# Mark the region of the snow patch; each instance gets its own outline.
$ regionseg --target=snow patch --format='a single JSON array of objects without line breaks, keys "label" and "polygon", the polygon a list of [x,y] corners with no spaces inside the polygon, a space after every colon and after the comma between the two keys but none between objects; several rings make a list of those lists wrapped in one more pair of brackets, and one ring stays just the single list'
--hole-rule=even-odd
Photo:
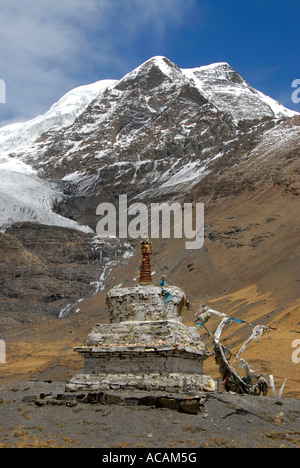
[{"label": "snow patch", "polygon": [[5,229],[16,223],[28,221],[47,225],[56,226],[79,230],[91,234],[94,232],[87,226],[82,226],[74,221],[63,217],[53,212],[54,206],[63,200],[63,194],[56,188],[55,184],[42,179],[33,173],[8,170],[6,165],[0,165],[0,178],[1,182],[0,189],[0,226]]},{"label": "snow patch", "polygon": [[78,87],[72,90],[65,95],[44,114],[37,117],[27,122],[11,124],[0,129],[0,156],[7,155],[14,152],[28,151],[30,145],[31,145],[46,132],[56,130],[72,125],[78,116],[83,113],[90,103],[98,96],[108,88],[113,87],[117,80],[102,80],[95,83]]},{"label": "snow patch", "polygon": [[276,101],[272,98],[266,95],[259,91],[256,91],[261,97],[263,101],[267,103],[267,104],[271,109],[274,113],[275,117],[279,118],[280,117],[284,116],[285,117],[292,117],[296,115],[300,115],[298,112],[289,109],[283,106],[283,105]]},{"label": "snow patch", "polygon": [[[296,112],[286,108],[275,100],[254,89],[226,62],[221,62],[206,66],[189,69],[181,69],[182,73],[189,79],[204,97],[216,107],[220,111],[231,114],[235,124],[242,120],[250,120],[262,118],[266,116],[279,118],[284,117],[292,117],[299,114]],[[233,75],[236,78],[232,79]]]}]

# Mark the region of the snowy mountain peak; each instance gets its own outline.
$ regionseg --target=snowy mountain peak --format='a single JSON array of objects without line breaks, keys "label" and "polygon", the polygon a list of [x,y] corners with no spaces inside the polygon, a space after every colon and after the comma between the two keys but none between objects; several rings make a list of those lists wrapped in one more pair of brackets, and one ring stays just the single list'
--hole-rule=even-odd
[{"label": "snowy mountain peak", "polygon": [[208,100],[214,104],[217,109],[231,115],[235,123],[237,123],[242,120],[250,120],[261,119],[265,117],[273,117],[277,118],[288,117],[292,117],[299,114],[296,112],[288,109],[273,99],[256,90],[235,70],[227,62],[222,62],[191,69],[183,69],[182,71],[185,75]]},{"label": "snowy mountain peak", "polygon": [[[216,168],[226,164],[231,156],[232,160],[249,146],[254,145],[265,125],[270,128],[275,125],[284,125],[281,118],[292,117],[296,114],[253,88],[226,61],[190,69],[182,69],[163,56],[154,56],[119,80],[106,80],[72,90],[51,107],[48,112],[30,121],[0,129],[0,177],[7,181],[0,188],[2,213],[0,209],[0,226],[22,220],[35,220],[40,222],[71,226],[77,224],[54,213],[55,205],[66,199],[60,188],[66,186],[74,201],[69,210],[65,202],[62,213],[90,226],[95,220],[94,203],[109,193],[115,198],[120,193],[130,193],[132,197],[172,196],[196,186]],[[62,185],[48,184],[47,180],[62,180]],[[20,194],[15,196],[15,185],[21,187]],[[79,200],[89,200],[82,204]]]},{"label": "snowy mountain peak", "polygon": [[151,58],[126,75],[119,81],[115,87],[120,90],[131,89],[138,83],[146,82],[146,86],[149,90],[162,84],[167,79],[170,81],[176,81],[181,78],[182,80],[182,74],[180,68],[164,56],[156,56]]},{"label": "snowy mountain peak", "polygon": [[44,133],[50,131],[57,131],[72,124],[78,116],[82,114],[93,100],[108,88],[113,86],[117,80],[102,80],[91,84],[78,87],[72,90],[65,95],[44,114],[37,117],[27,122],[11,124],[0,129],[0,163],[3,162],[3,158],[9,154],[18,151],[26,150]]},{"label": "snowy mountain peak", "polygon": [[272,117],[279,118],[296,116],[296,112],[288,109],[271,98],[256,90],[250,85],[246,81],[231,65],[226,62],[219,62],[207,65],[189,69],[181,69],[167,58],[163,56],[156,56],[151,58],[123,77],[115,86],[115,88],[122,91],[144,86],[147,92],[160,86],[166,86],[168,82],[179,87],[189,84],[195,87],[205,100],[208,100],[217,110],[230,114],[236,124],[242,120],[251,120],[260,119],[266,117]]},{"label": "snowy mountain peak", "polygon": [[169,75],[172,71],[177,70],[175,71],[180,71],[180,68],[175,64],[167,58],[163,56],[154,56],[143,63],[134,70],[127,75],[126,76],[133,74],[133,75],[137,75],[139,72],[144,71],[148,71],[154,66],[160,69],[164,74]]},{"label": "snowy mountain peak", "polygon": [[147,64],[152,65],[152,64],[156,66],[161,69],[161,71],[167,75],[168,75],[175,70],[178,72],[180,69],[176,64],[171,61],[166,57],[162,56],[154,56],[147,61],[141,66],[145,66]]},{"label": "snowy mountain peak", "polygon": [[208,70],[213,70],[217,68],[221,68],[225,70],[227,69],[229,70],[233,70],[233,68],[226,62],[217,62],[212,64],[201,66],[193,69],[196,70],[203,70],[201,71]]}]

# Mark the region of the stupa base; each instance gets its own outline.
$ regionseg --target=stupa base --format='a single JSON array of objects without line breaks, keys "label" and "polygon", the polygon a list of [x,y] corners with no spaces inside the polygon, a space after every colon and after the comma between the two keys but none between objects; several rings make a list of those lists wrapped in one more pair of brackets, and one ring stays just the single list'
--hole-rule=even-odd
[{"label": "stupa base", "polygon": [[203,374],[199,375],[183,373],[169,373],[163,374],[154,372],[145,374],[126,374],[122,373],[116,374],[80,374],[72,378],[66,387],[66,391],[92,391],[115,390],[130,390],[153,391],[161,391],[171,393],[199,392],[208,384],[211,379],[208,375]]}]

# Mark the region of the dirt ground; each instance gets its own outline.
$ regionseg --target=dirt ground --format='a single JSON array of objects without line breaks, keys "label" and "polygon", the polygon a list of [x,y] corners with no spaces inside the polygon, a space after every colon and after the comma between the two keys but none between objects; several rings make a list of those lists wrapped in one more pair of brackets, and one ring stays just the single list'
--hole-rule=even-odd
[{"label": "dirt ground", "polygon": [[34,399],[41,394],[54,396],[65,391],[65,382],[44,382],[30,381],[6,385],[2,383],[0,395],[0,448],[76,448],[119,449],[160,448],[170,449],[229,448],[300,448],[300,400],[286,398],[279,400],[268,397],[252,397],[218,392],[213,394],[206,394],[207,400],[199,414],[189,414],[166,408],[156,408],[149,406],[140,406],[124,404],[89,404],[79,403],[75,405],[62,404],[37,406]]}]

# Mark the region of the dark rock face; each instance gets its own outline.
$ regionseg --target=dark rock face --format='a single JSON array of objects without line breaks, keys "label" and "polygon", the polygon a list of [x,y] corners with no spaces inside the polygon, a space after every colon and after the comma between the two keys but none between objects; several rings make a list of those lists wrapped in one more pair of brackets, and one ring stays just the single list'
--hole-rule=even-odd
[{"label": "dark rock face", "polygon": [[97,241],[90,235],[78,231],[62,228],[29,223],[22,223],[0,234],[1,241],[0,256],[0,297],[2,313],[6,313],[17,320],[26,320],[27,315],[36,313],[40,315],[49,313],[58,316],[61,310],[65,309],[69,313],[76,310],[80,299],[93,295],[101,285],[99,279],[107,262],[122,257],[128,250],[128,245],[124,245],[117,240]]}]

